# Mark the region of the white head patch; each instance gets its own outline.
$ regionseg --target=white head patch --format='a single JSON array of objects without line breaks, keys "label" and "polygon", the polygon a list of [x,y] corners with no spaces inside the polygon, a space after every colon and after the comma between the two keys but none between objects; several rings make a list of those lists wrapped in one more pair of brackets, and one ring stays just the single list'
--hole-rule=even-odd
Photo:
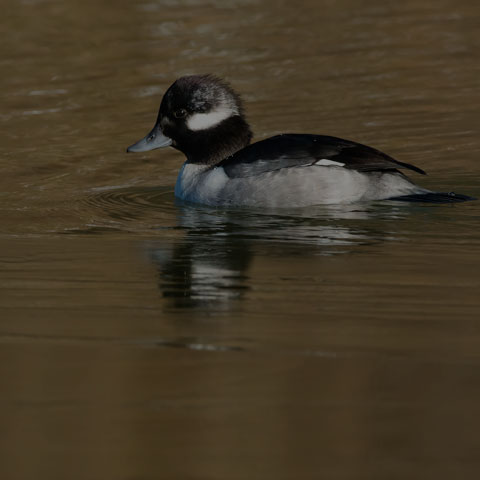
[{"label": "white head patch", "polygon": [[193,131],[197,131],[211,128],[217,125],[224,120],[230,117],[239,114],[237,109],[225,104],[221,104],[213,110],[207,113],[194,113],[187,121],[187,127]]}]

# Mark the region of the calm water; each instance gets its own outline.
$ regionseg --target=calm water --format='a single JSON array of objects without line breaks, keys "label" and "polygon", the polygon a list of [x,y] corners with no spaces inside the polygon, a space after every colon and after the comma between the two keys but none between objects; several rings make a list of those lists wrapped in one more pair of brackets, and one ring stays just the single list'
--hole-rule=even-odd
[{"label": "calm water", "polygon": [[0,203],[0,478],[64,480],[231,479],[475,479],[480,471],[480,202],[452,205],[413,205],[390,202],[281,211],[221,210],[175,202],[172,188],[183,157],[173,149],[126,156],[125,147],[144,135],[153,124],[162,92],[180,74],[213,72],[230,80],[246,101],[249,118],[258,139],[281,132],[305,132],[335,135],[366,143],[428,171],[428,178],[414,178],[429,188],[480,196],[478,2],[445,0],[260,2],[256,1],[99,1],[17,0],[2,4]]}]

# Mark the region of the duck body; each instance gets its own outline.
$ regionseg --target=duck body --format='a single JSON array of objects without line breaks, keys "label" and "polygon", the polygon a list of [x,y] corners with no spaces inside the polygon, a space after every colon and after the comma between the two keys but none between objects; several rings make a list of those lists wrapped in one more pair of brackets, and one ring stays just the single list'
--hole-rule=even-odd
[{"label": "duck body", "polygon": [[321,204],[331,204],[390,199],[422,201],[463,201],[470,198],[460,195],[435,193],[418,186],[402,173],[401,169],[426,174],[420,168],[398,161],[376,149],[351,141],[329,136],[305,134],[282,134],[251,144],[252,134],[244,116],[240,98],[224,81],[209,75],[194,75],[179,78],[167,91],[162,100],[156,124],[147,136],[128,148],[129,152],[146,151],[171,145],[184,153],[187,159],[180,170],[175,187],[175,195],[182,200],[214,206],[285,207],[299,207]]},{"label": "duck body", "polygon": [[[285,134],[254,143],[212,166],[193,163],[186,161],[179,172],[175,188],[175,195],[183,200],[215,206],[232,206],[299,207],[320,204],[348,203],[375,200],[429,192],[416,185],[395,168],[417,168],[396,161],[379,152],[359,144],[331,137],[317,135]],[[360,155],[369,156],[370,163],[360,161]],[[351,153],[341,153],[349,149]]]}]

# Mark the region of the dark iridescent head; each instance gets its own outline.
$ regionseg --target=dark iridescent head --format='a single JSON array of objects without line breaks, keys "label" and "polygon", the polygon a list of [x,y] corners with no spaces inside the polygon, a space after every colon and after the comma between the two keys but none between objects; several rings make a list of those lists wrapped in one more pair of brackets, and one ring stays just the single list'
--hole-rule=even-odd
[{"label": "dark iridescent head", "polygon": [[252,135],[244,116],[240,98],[226,82],[211,75],[193,75],[179,78],[169,87],[162,100],[156,124],[150,133],[144,138],[127,149],[128,152],[142,152],[171,145],[184,153],[189,161],[196,163],[214,164],[234,153],[249,144]]}]

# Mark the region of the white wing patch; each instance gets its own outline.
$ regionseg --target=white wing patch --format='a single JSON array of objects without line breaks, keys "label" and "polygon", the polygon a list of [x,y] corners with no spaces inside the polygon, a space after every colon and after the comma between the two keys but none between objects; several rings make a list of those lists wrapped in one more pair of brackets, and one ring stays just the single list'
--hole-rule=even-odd
[{"label": "white wing patch", "polygon": [[221,105],[211,112],[205,113],[196,113],[191,116],[187,121],[187,127],[192,131],[197,131],[211,128],[217,125],[224,120],[238,113],[235,109],[233,109],[229,106],[225,105]]},{"label": "white wing patch", "polygon": [[338,162],[327,159],[319,159],[315,164],[315,165],[324,166],[338,166],[342,167],[345,166],[345,163]]}]

